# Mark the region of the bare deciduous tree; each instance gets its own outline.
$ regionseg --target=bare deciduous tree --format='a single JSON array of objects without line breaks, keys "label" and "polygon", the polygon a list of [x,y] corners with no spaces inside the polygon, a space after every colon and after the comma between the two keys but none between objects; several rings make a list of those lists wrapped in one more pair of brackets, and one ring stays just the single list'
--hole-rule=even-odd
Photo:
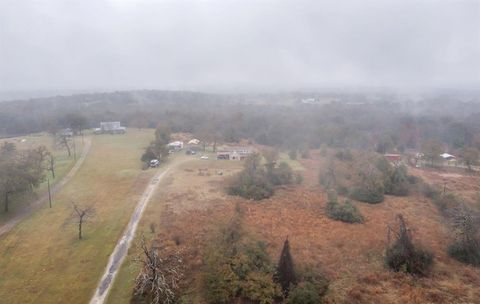
[{"label": "bare deciduous tree", "polygon": [[68,156],[70,157],[71,156],[70,137],[64,134],[60,134],[57,139],[57,144],[61,147],[65,147],[63,148],[67,149]]},{"label": "bare deciduous tree", "polygon": [[73,210],[67,222],[72,222],[72,221],[78,224],[78,238],[81,239],[83,238],[82,231],[83,225],[95,215],[95,210],[93,206],[82,206],[74,202],[72,202],[72,206]]},{"label": "bare deciduous tree", "polygon": [[135,281],[135,295],[149,297],[150,303],[157,304],[170,304],[175,302],[179,283],[183,276],[182,259],[178,251],[161,254],[159,248],[152,248],[147,245],[144,236],[142,236],[141,243],[143,254],[135,260],[143,265],[142,269]]}]

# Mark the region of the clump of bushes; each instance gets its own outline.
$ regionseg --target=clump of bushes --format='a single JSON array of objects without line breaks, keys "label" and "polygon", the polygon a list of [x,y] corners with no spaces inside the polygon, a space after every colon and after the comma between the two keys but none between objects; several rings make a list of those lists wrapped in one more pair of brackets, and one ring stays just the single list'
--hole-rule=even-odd
[{"label": "clump of bushes", "polygon": [[478,242],[455,241],[455,242],[448,246],[448,253],[450,256],[463,263],[468,264],[475,266],[480,266],[480,246]]},{"label": "clump of bushes", "polygon": [[227,193],[231,195],[235,195],[254,200],[260,200],[272,196],[274,192],[274,186],[290,184],[294,181],[294,174],[292,169],[287,163],[283,162],[278,165],[278,167],[274,161],[269,162],[265,165],[261,165],[261,156],[255,152],[245,160],[244,169],[240,172],[230,181],[230,184],[227,188]]},{"label": "clump of bushes", "polygon": [[433,199],[439,196],[440,194],[440,193],[436,188],[422,180],[421,179],[418,183],[420,192],[421,193],[426,197],[432,199]]},{"label": "clump of bushes", "polygon": [[168,156],[168,150],[167,145],[171,139],[171,131],[169,126],[165,125],[159,125],[156,129],[155,134],[155,138],[145,150],[141,157],[141,161],[145,163],[147,168],[149,162],[154,159],[157,159],[162,162],[166,160]]},{"label": "clump of bushes", "polygon": [[374,185],[374,187],[356,187],[352,188],[349,194],[350,198],[363,202],[369,203],[371,204],[375,204],[383,202],[384,198],[384,194],[383,187],[380,185]]},{"label": "clump of bushes", "polygon": [[303,282],[298,285],[293,289],[288,298],[286,302],[288,304],[316,304],[321,302],[321,296],[318,291],[315,285],[309,282]]},{"label": "clump of bushes", "polygon": [[480,266],[480,237],[479,233],[480,225],[479,221],[480,217],[477,212],[468,208],[465,204],[461,204],[450,211],[450,215],[453,227],[456,234],[456,240],[448,248],[448,252],[450,256],[463,263],[475,266]]},{"label": "clump of bushes", "polygon": [[433,254],[428,250],[420,246],[413,243],[411,232],[407,227],[402,215],[397,215],[398,226],[397,230],[389,227],[389,239],[392,232],[395,238],[392,244],[388,246],[385,256],[385,262],[388,267],[394,271],[398,272],[400,271],[415,275],[423,276],[428,275],[433,265]]},{"label": "clump of bushes", "polygon": [[349,149],[340,149],[335,152],[335,157],[340,160],[343,161],[349,161],[353,160],[353,155]]},{"label": "clump of bushes", "polygon": [[455,195],[451,193],[448,193],[443,195],[441,194],[436,194],[432,199],[432,201],[441,213],[446,216],[450,216],[449,211],[451,211],[458,207],[461,203]]},{"label": "clump of bushes", "polygon": [[339,204],[336,194],[334,190],[328,190],[328,200],[326,206],[326,213],[329,218],[349,223],[361,223],[365,220],[356,206],[352,204],[349,200],[345,200],[344,204]]},{"label": "clump of bushes", "polygon": [[365,220],[355,205],[352,204],[349,200],[345,200],[344,204],[340,204],[337,202],[327,202],[326,211],[327,216],[332,219],[341,221],[349,223],[361,223]]},{"label": "clump of bushes", "polygon": [[381,172],[382,176],[385,194],[393,195],[398,196],[404,196],[408,195],[412,186],[417,183],[417,179],[415,177],[408,174],[407,167],[404,165],[397,165],[395,166],[391,165],[385,157],[382,157],[377,160],[376,164],[376,168]]},{"label": "clump of bushes", "polygon": [[242,171],[235,177],[227,189],[227,194],[239,196],[249,199],[257,200],[261,200],[269,197],[273,195],[274,191],[273,186],[266,177],[263,173],[250,173]]},{"label": "clump of bushes", "polygon": [[274,304],[286,299],[286,303],[319,303],[328,288],[328,279],[320,272],[305,271],[298,276],[295,269],[288,239],[285,241],[279,261],[276,268],[272,263],[266,249],[265,242],[249,240],[249,236],[243,229],[242,225],[243,211],[237,207],[235,214],[226,227],[222,229],[217,238],[212,241],[212,245],[206,252],[204,259],[203,279],[205,299],[208,303],[216,303],[223,304],[230,303],[240,298],[245,300],[249,303]]},{"label": "clump of bushes", "polygon": [[[365,153],[359,155],[354,161],[347,164],[348,168],[337,172],[335,163],[335,159],[331,159],[326,169],[320,175],[320,183],[326,189],[336,189],[339,194],[347,195],[352,199],[368,203],[375,204],[383,202],[385,194],[400,196],[404,196],[408,195],[412,188],[419,183],[418,179],[408,174],[407,167],[403,165],[394,166],[383,157],[379,157],[375,155]],[[351,153],[346,150],[338,150],[335,156],[337,159],[348,160],[352,157]]]},{"label": "clump of bushes", "polygon": [[221,232],[217,240],[213,241],[213,246],[208,250],[205,256],[205,266],[203,278],[205,294],[206,300],[210,303],[229,303],[237,297],[241,297],[257,303],[267,304],[274,303],[275,299],[281,298],[281,289],[279,284],[274,281],[275,268],[271,262],[266,250],[266,245],[262,242],[249,241],[246,236],[242,228],[242,213],[240,209],[237,209],[236,213],[227,226]]},{"label": "clump of bushes", "polygon": [[327,278],[320,269],[305,268],[300,271],[298,278],[299,283],[292,288],[286,301],[287,304],[314,304],[321,303],[324,296],[328,290],[329,282]]},{"label": "clump of bushes", "polygon": [[320,303],[322,298],[327,291],[329,282],[325,276],[320,272],[314,272],[310,270],[301,272],[300,276],[298,275],[294,266],[292,255],[291,256],[289,242],[287,237],[284,244],[277,269],[276,279],[279,283],[287,303],[291,304]]}]

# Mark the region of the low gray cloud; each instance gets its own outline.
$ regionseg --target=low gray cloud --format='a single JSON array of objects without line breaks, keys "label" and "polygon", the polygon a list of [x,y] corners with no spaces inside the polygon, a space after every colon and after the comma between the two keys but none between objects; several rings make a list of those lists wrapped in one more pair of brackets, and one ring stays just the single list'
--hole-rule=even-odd
[{"label": "low gray cloud", "polygon": [[170,89],[206,89],[241,88],[292,89],[304,87],[359,86],[375,87],[380,86],[476,86],[480,84],[480,1],[452,0],[292,1],[232,1],[224,0],[206,1],[88,0],[78,1],[56,0],[2,0],[0,4],[0,90],[74,89],[78,90],[147,88]]}]

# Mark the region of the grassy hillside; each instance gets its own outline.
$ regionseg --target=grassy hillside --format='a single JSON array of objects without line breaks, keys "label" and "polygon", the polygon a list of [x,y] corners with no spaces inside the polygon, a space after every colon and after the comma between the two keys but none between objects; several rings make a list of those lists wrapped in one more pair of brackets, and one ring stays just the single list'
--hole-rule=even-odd
[{"label": "grassy hillside", "polygon": [[[144,148],[153,137],[153,130],[136,131],[130,129],[126,135],[108,136],[94,136],[90,153],[82,167],[77,174],[54,198],[54,205],[53,209],[43,208],[19,224],[9,233],[0,239],[0,300],[5,303],[87,303],[96,286],[118,237],[124,228],[139,197],[154,171],[141,171],[140,156]],[[71,201],[83,205],[94,205],[97,214],[85,227],[84,234],[85,240],[77,240],[77,228],[75,224],[64,223],[71,213]]]}]

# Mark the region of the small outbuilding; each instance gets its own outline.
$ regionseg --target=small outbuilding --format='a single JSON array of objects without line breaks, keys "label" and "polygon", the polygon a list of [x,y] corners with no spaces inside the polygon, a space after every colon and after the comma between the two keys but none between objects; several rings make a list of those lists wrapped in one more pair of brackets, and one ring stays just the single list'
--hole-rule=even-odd
[{"label": "small outbuilding", "polygon": [[402,162],[402,155],[398,154],[384,154],[384,157],[393,165],[397,166],[401,164]]},{"label": "small outbuilding", "polygon": [[444,163],[444,165],[449,166],[456,166],[457,164],[457,160],[455,156],[448,153],[444,153],[440,155],[440,156]]},{"label": "small outbuilding", "polygon": [[444,153],[440,155],[441,158],[445,160],[455,160],[456,158],[456,157],[452,155],[447,153]]},{"label": "small outbuilding", "polygon": [[246,147],[228,147],[217,152],[217,159],[220,160],[243,160],[255,151],[253,149]]},{"label": "small outbuilding", "polygon": [[167,145],[168,149],[171,151],[178,151],[182,149],[183,149],[184,145],[185,144],[181,141],[175,141],[168,144]]},{"label": "small outbuilding", "polygon": [[95,134],[123,134],[126,132],[126,128],[122,126],[120,122],[101,122],[100,124],[100,128],[95,128],[94,133]]}]

